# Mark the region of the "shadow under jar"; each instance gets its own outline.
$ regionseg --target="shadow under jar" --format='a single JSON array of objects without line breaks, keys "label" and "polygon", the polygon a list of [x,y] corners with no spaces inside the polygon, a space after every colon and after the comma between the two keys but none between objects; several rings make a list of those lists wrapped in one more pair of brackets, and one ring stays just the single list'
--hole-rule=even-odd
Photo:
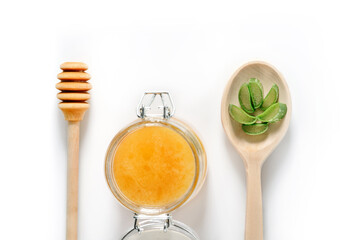
[{"label": "shadow under jar", "polygon": [[138,119],[120,131],[113,139],[108,148],[105,161],[105,173],[108,184],[112,192],[121,204],[135,213],[135,219],[134,228],[121,239],[198,239],[194,231],[185,225],[172,219],[171,212],[188,202],[198,193],[205,181],[207,166],[205,150],[200,140],[193,130],[184,123],[172,117],[174,109],[170,95],[166,92],[157,92],[153,93],[145,93],[138,107]]}]

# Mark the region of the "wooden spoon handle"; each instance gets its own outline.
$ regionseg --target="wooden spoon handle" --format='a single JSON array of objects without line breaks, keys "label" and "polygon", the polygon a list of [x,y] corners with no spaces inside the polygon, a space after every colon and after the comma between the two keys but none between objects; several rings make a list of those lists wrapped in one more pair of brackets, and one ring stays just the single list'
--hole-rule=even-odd
[{"label": "wooden spoon handle", "polygon": [[67,177],[67,212],[66,235],[66,240],[77,240],[78,213],[78,186],[79,164],[79,135],[80,121],[68,121],[68,154]]},{"label": "wooden spoon handle", "polygon": [[246,213],[245,236],[245,240],[263,240],[263,224],[262,203],[261,180],[261,165],[257,164],[253,164],[248,166],[246,173],[247,179],[247,200]]}]

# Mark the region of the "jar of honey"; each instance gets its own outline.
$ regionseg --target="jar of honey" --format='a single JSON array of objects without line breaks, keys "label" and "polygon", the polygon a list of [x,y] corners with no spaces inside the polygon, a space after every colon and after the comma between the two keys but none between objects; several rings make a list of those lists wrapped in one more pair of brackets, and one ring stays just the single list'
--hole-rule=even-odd
[{"label": "jar of honey", "polygon": [[123,239],[179,239],[198,239],[195,233],[186,225],[172,219],[171,215],[173,211],[191,200],[199,191],[205,180],[207,167],[205,150],[199,138],[190,127],[183,122],[172,117],[175,109],[169,93],[164,92],[145,93],[138,106],[137,113],[139,119],[135,121],[120,131],[113,139],[108,148],[105,161],[105,173],[109,188],[121,204],[135,213],[135,219],[134,228],[123,237]]}]

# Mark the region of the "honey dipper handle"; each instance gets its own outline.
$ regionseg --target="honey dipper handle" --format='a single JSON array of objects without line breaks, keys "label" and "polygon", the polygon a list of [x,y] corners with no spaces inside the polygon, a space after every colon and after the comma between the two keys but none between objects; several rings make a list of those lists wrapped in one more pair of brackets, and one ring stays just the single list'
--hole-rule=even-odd
[{"label": "honey dipper handle", "polygon": [[246,213],[245,236],[245,240],[263,240],[263,224],[262,203],[261,180],[261,164],[249,164],[246,172],[247,184],[247,198]]},{"label": "honey dipper handle", "polygon": [[66,240],[77,240],[78,213],[78,186],[79,164],[79,135],[80,121],[68,121],[68,150],[67,181],[67,212],[66,235]]}]

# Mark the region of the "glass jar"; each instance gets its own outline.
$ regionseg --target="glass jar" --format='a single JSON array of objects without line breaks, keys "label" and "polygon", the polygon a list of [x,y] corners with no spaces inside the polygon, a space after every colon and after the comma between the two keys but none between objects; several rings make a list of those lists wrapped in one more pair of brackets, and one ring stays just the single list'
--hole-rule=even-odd
[{"label": "glass jar", "polygon": [[[123,239],[174,239],[198,239],[193,231],[183,223],[172,220],[171,212],[188,202],[197,195],[205,180],[207,168],[206,154],[203,146],[199,138],[190,127],[183,122],[172,117],[174,113],[174,107],[169,93],[165,92],[152,92],[150,93],[145,93],[138,106],[137,113],[139,119],[133,122],[118,132],[109,145],[105,161],[105,173],[107,182],[111,191],[121,204],[135,213],[135,221],[134,228],[125,235]],[[133,146],[141,148],[143,145],[136,145],[138,141],[134,133],[138,134],[140,143],[152,141],[151,139],[143,139],[148,136],[143,135],[139,135],[144,129],[147,131],[152,127],[151,131],[163,131],[176,138],[177,147],[181,141],[185,143],[184,147],[178,149],[187,149],[192,155],[191,161],[194,167],[190,175],[184,176],[191,180],[186,190],[178,197],[173,201],[162,204],[149,204],[142,202],[136,201],[127,196],[127,190],[122,190],[117,181],[117,173],[115,165],[120,166],[116,162],[119,158],[117,154],[123,154],[118,151],[125,151]],[[172,187],[171,182],[171,175],[167,174],[165,180],[160,182],[158,188],[161,192],[166,191]],[[131,184],[124,184],[129,188],[135,185],[142,191],[147,188],[141,188],[144,184],[136,185],[137,178],[133,178]],[[134,171],[146,174],[151,174],[151,170],[134,169]],[[147,161],[146,156],[147,152],[143,154],[135,149],[137,155],[144,157],[144,161]],[[130,165],[127,169],[140,168],[144,165]],[[173,169],[160,168],[164,173]],[[121,148],[120,144],[129,144],[127,148]],[[157,142],[153,142],[153,147],[157,148]],[[152,149],[150,156],[156,150]],[[136,142],[125,143],[131,140]],[[157,166],[151,166],[153,170]],[[179,179],[185,179],[182,175]],[[182,167],[184,164],[177,164]],[[134,153],[129,153],[130,157]],[[182,170],[174,169],[178,172]],[[163,150],[166,154],[167,149]]]}]

